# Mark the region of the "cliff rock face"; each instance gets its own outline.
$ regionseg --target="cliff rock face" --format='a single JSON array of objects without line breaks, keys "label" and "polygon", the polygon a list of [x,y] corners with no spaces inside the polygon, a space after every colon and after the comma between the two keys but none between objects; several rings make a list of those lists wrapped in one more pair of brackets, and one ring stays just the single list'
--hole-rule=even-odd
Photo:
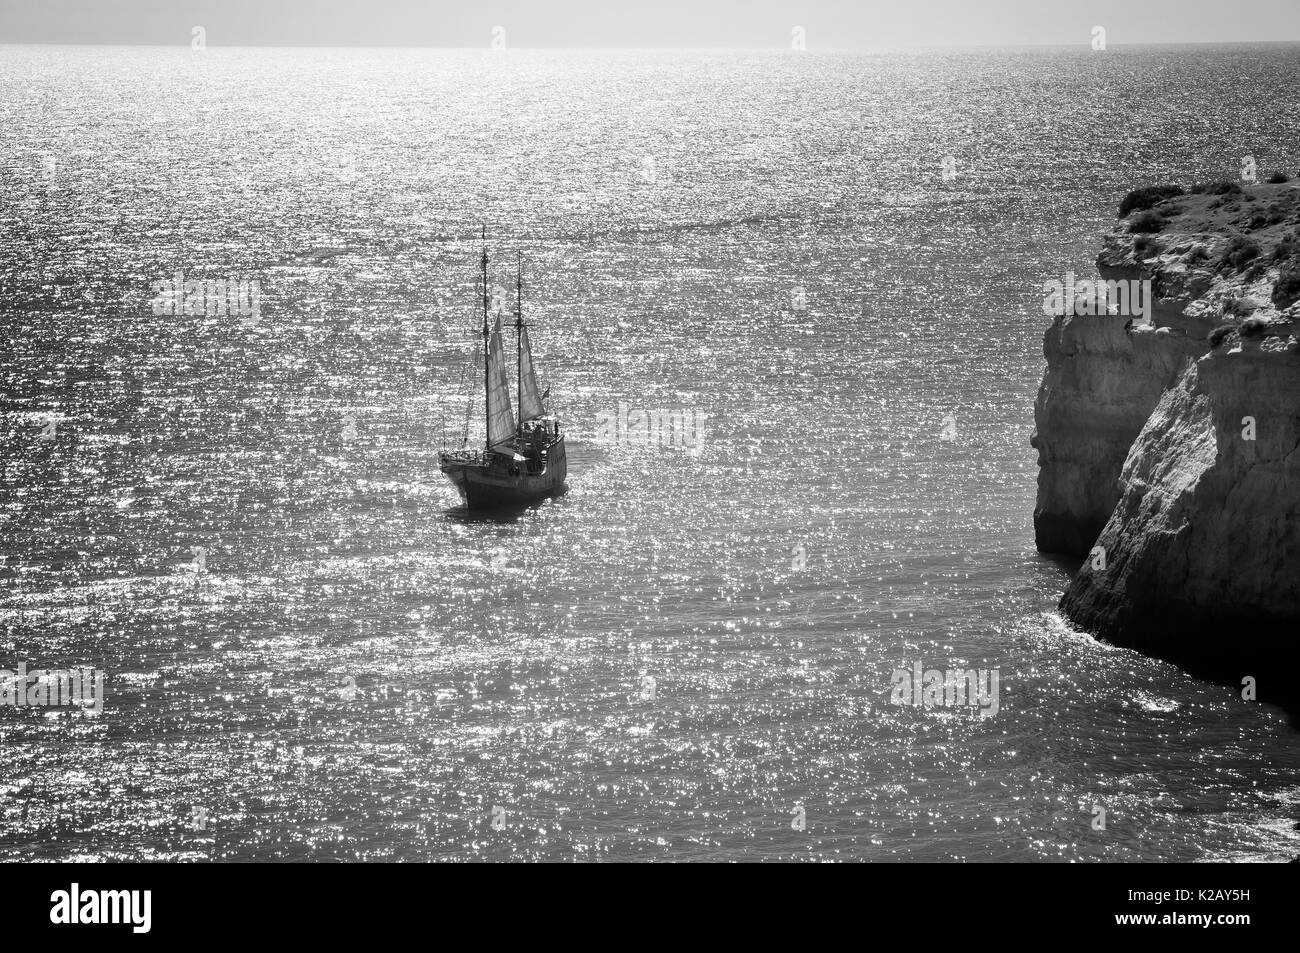
[{"label": "cliff rock face", "polygon": [[1149,279],[1155,292],[1150,326],[1130,326],[1122,315],[1066,315],[1055,319],[1044,340],[1048,366],[1035,408],[1040,470],[1035,525],[1038,548],[1085,558],[1060,605],[1072,622],[1108,640],[1181,662],[1201,674],[1238,685],[1244,676],[1270,677],[1278,702],[1282,681],[1295,681],[1285,667],[1296,661],[1300,619],[1300,344],[1297,340],[1297,306],[1273,293],[1293,263],[1298,192],[1293,185],[1278,185],[1178,196],[1154,205],[1159,231],[1149,234],[1116,232],[1097,261],[1102,278]]},{"label": "cliff rock face", "polygon": [[[1077,315],[1055,318],[1043,345],[1049,368],[1041,385],[1035,409],[1036,433],[1031,443],[1039,452],[1038,497],[1034,515],[1036,543],[1041,551],[1081,556],[1088,553],[1119,500],[1118,477],[1129,449],[1167,387],[1173,383],[1188,359],[1206,352],[1209,324],[1195,332],[1159,335],[1147,330],[1125,331],[1126,318],[1108,315]],[[1116,269],[1102,269],[1103,278],[1115,276]]]}]

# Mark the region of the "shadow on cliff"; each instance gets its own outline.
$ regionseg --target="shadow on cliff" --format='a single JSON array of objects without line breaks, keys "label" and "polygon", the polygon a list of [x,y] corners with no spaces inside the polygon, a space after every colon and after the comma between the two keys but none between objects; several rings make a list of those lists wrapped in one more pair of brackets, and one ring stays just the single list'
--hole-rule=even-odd
[{"label": "shadow on cliff", "polygon": [[[1178,666],[1196,678],[1234,690],[1245,700],[1276,705],[1286,714],[1289,726],[1300,731],[1300,649],[1291,622],[1262,615],[1246,619],[1238,611],[1230,615],[1174,608],[1167,602],[1152,607],[1126,603],[1123,612],[1104,618],[1098,626],[1083,625],[1072,615],[1076,611],[1068,585],[1057,609],[1075,628],[1107,644],[1132,649]],[[1040,560],[1073,581],[1087,560],[1064,554],[1038,553]]]},{"label": "shadow on cliff", "polygon": [[[1198,679],[1234,690],[1244,701],[1277,705],[1286,715],[1289,726],[1300,730],[1300,652],[1297,648],[1294,628],[1289,622],[1263,617],[1244,619],[1239,612],[1221,617],[1211,612],[1180,611],[1164,605],[1158,613],[1141,618],[1128,617],[1123,626],[1103,627],[1092,633],[1097,639],[1173,663]],[[1061,613],[1070,619],[1069,591],[1059,604]]]},{"label": "shadow on cliff", "polygon": [[1084,558],[1061,552],[1044,552],[1040,551],[1037,556],[1044,562],[1063,573],[1067,581],[1075,575],[1084,562]]}]

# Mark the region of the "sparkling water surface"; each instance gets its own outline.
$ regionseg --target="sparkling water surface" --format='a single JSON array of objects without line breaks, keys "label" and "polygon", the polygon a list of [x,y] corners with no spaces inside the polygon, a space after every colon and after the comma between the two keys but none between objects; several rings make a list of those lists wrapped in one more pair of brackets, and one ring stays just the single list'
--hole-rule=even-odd
[{"label": "sparkling water surface", "polygon": [[[979,50],[898,53],[478,51],[0,47],[0,429],[5,467],[0,482],[0,667],[103,669],[108,695],[102,712],[0,707],[0,856],[5,859],[422,860],[1273,860],[1294,857],[1299,744],[1280,709],[1074,632],[1053,611],[1071,569],[1034,552],[1033,402],[1043,369],[1042,282],[1070,271],[1087,275],[1122,194],[1137,184],[1233,177],[1247,153],[1264,169],[1300,170],[1300,46]],[[481,225],[505,286],[522,254],[535,353],[569,440],[569,493],[519,514],[483,518],[462,510],[435,457],[464,434]],[[926,667],[998,669],[998,713],[890,705],[891,672]],[[622,400],[631,408],[705,413],[700,452],[610,444],[597,422]],[[180,271],[190,280],[257,281],[258,316],[155,314],[153,283]]]}]

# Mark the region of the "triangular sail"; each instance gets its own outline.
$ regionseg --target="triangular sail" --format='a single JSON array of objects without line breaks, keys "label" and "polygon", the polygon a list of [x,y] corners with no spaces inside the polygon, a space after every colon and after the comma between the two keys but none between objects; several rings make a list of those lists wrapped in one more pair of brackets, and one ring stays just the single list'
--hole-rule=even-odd
[{"label": "triangular sail", "polygon": [[487,360],[487,379],[488,383],[487,408],[488,413],[487,428],[487,445],[490,450],[514,438],[516,426],[510,401],[507,372],[501,337],[501,321],[498,313],[495,328],[490,337]]},{"label": "triangular sail", "polygon": [[523,328],[520,335],[519,356],[520,382],[519,405],[520,422],[531,420],[544,415],[544,410],[535,373],[527,329]]}]

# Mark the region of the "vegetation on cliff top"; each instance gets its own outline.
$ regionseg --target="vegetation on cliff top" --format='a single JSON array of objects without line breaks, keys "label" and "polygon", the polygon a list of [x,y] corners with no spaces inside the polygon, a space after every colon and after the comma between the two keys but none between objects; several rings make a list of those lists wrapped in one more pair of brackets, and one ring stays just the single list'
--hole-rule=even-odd
[{"label": "vegetation on cliff top", "polygon": [[1219,196],[1228,195],[1242,195],[1243,191],[1239,183],[1231,180],[1220,180],[1212,182],[1195,184],[1191,189],[1192,194],[1207,194]]},{"label": "vegetation on cliff top", "polygon": [[[1148,186],[1129,191],[1120,204],[1120,216],[1126,218],[1125,230],[1134,237],[1131,250],[1143,259],[1167,253],[1185,254],[1184,265],[1190,266],[1205,262],[1218,275],[1252,284],[1276,272],[1271,295],[1273,305],[1281,311],[1300,300],[1300,185],[1280,170],[1268,176],[1267,182],[1249,185],[1230,180],[1199,183],[1186,190],[1176,184]],[[1241,318],[1250,312],[1243,305],[1224,309]]]},{"label": "vegetation on cliff top", "polygon": [[1239,235],[1232,239],[1220,259],[1217,270],[1241,271],[1247,263],[1259,256],[1261,251],[1260,246],[1251,240]]},{"label": "vegetation on cliff top", "polygon": [[1266,319],[1257,317],[1252,317],[1244,320],[1239,329],[1240,336],[1243,338],[1262,338],[1266,334],[1269,322]]},{"label": "vegetation on cliff top", "polygon": [[1237,329],[1235,324],[1221,324],[1213,329],[1207,336],[1207,340],[1212,350],[1218,347]]},{"label": "vegetation on cliff top", "polygon": [[1146,210],[1167,199],[1185,194],[1184,190],[1178,185],[1162,185],[1143,187],[1129,192],[1121,202],[1118,215],[1122,218],[1136,211]]},{"label": "vegetation on cliff top", "polygon": [[1272,297],[1273,305],[1282,311],[1300,299],[1300,266],[1294,260],[1283,268],[1273,287]]},{"label": "vegetation on cliff top", "polygon": [[1144,211],[1131,220],[1129,224],[1129,232],[1136,234],[1158,233],[1164,228],[1164,218],[1155,212]]}]

